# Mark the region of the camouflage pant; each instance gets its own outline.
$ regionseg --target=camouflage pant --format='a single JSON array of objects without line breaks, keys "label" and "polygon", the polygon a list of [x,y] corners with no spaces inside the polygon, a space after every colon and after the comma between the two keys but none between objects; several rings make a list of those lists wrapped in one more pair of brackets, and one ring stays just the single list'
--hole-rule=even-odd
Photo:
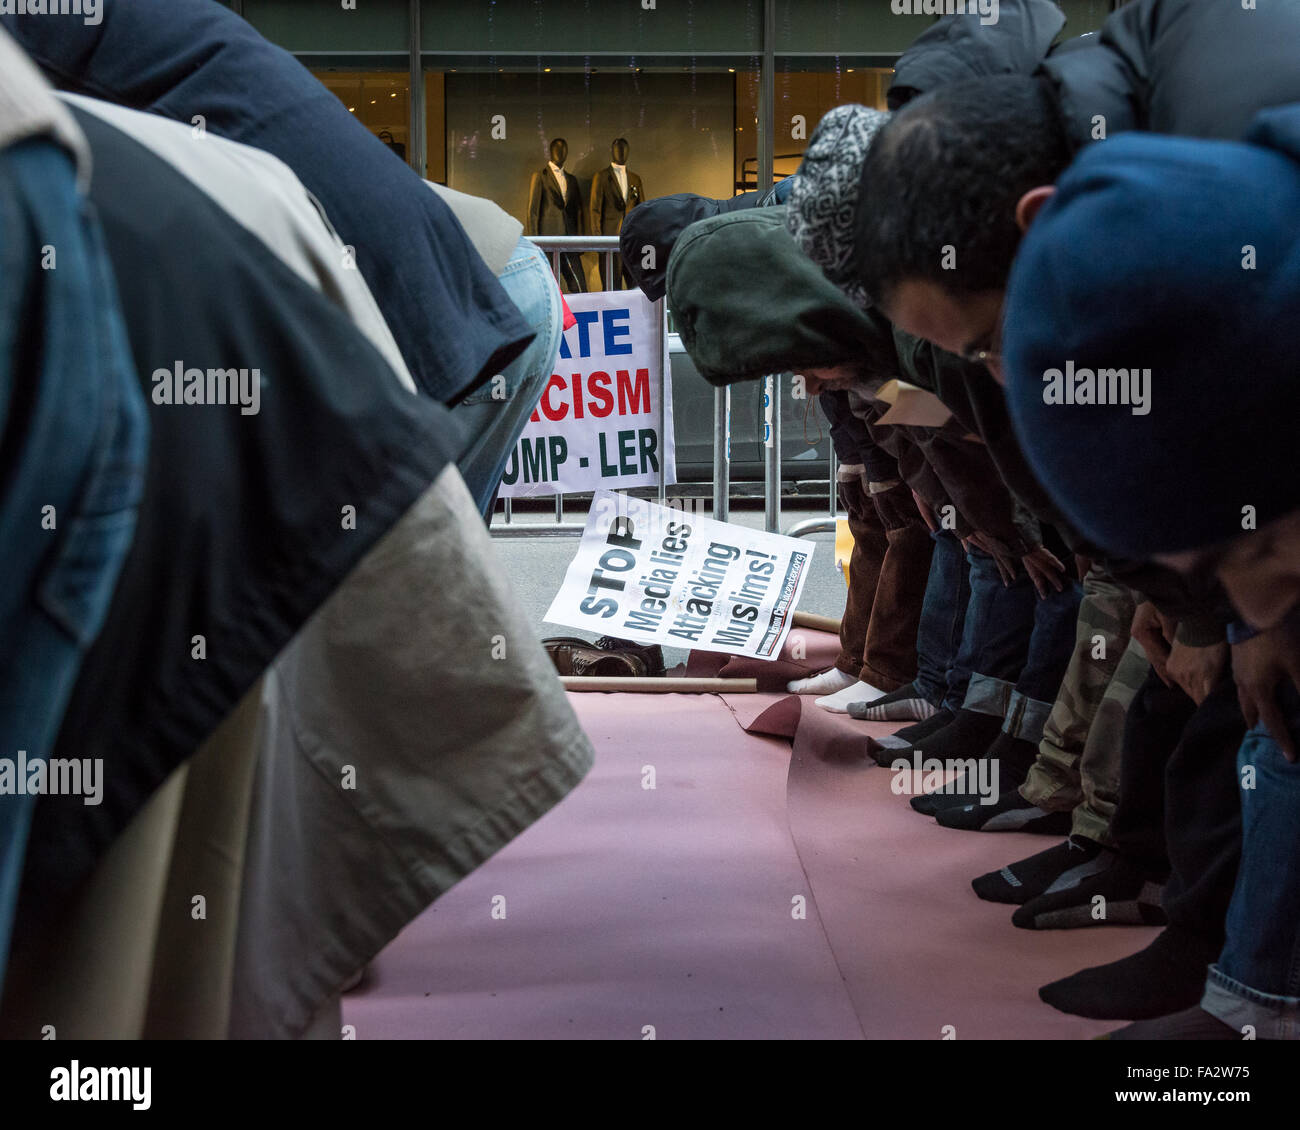
[{"label": "camouflage pant", "polygon": [[1128,636],[1138,595],[1094,567],[1085,578],[1073,655],[1044,730],[1036,760],[1019,792],[1024,799],[1047,811],[1074,811],[1072,831],[1102,843],[1109,843],[1109,826],[1118,796],[1125,716],[1150,667],[1142,647]]}]

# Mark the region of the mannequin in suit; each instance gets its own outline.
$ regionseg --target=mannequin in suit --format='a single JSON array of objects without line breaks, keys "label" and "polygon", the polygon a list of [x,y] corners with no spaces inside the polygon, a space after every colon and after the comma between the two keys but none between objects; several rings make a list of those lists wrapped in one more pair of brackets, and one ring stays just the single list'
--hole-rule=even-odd
[{"label": "mannequin in suit", "polygon": [[[583,220],[584,213],[578,179],[563,169],[568,153],[567,142],[562,137],[551,140],[549,148],[550,158],[548,165],[534,173],[531,178],[525,235],[584,235]],[[567,253],[561,256],[561,286],[567,293],[586,291],[580,254]]]},{"label": "mannequin in suit", "polygon": [[[626,139],[618,138],[611,145],[611,164],[599,170],[593,180],[590,201],[592,234],[619,235],[625,214],[645,199],[643,184],[639,175],[626,169],[630,146]],[[609,289],[611,285],[606,278],[605,255],[600,255],[599,265],[602,288]],[[620,263],[619,273],[622,277],[621,288],[630,287],[630,280]]]}]

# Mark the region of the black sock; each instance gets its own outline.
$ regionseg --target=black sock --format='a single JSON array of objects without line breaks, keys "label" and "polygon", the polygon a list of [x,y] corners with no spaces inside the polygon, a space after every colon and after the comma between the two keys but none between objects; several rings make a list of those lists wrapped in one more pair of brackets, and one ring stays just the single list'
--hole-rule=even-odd
[{"label": "black sock", "polygon": [[912,748],[926,758],[949,759],[958,760],[984,757],[1000,732],[1004,720],[1000,717],[963,709],[958,711],[947,725],[912,741]]},{"label": "black sock", "polygon": [[1038,743],[1021,738],[1014,738],[1001,730],[987,751],[987,756],[999,759],[999,778],[1003,791],[1019,787],[1026,779],[1030,770],[1037,758]]},{"label": "black sock", "polygon": [[[914,810],[926,815],[933,816],[946,809],[979,803],[982,798],[979,793],[937,791],[911,798],[910,803]],[[952,788],[963,788],[965,783],[961,778],[952,782]]]},{"label": "black sock", "polygon": [[925,720],[900,729],[890,736],[898,742],[909,746],[914,744],[918,740],[936,732],[949,724],[955,716],[955,712],[942,707],[936,714]]},{"label": "black sock", "polygon": [[1134,864],[1113,852],[1103,852],[1099,859],[1100,869],[1083,876],[1065,876],[1042,894],[1025,903],[1012,915],[1013,926],[1030,929],[1065,929],[1104,925],[1165,925],[1167,920],[1160,903],[1162,885],[1150,878]]},{"label": "black sock", "polygon": [[[999,793],[1016,788],[1023,782],[1037,755],[1037,745],[1026,740],[1013,737],[1001,730],[987,750],[986,758],[997,763]],[[912,798],[910,803],[914,810],[931,817],[943,809],[978,803],[984,795],[977,791],[967,791],[964,776],[959,776],[941,790]]]},{"label": "black sock", "polygon": [[1215,1017],[1197,1005],[1159,1018],[1140,1021],[1105,1035],[1100,1039],[1122,1040],[1243,1040],[1243,1033]]},{"label": "black sock", "polygon": [[939,709],[921,695],[912,682],[877,699],[867,702],[849,704],[848,712],[851,717],[861,720],[878,721],[924,721],[935,715]]},{"label": "black sock", "polygon": [[870,752],[877,764],[889,767],[898,756],[908,756],[913,748],[911,739],[904,739],[903,735],[919,731],[926,733],[942,728],[952,720],[953,714],[946,710],[941,710],[931,718],[900,730],[891,735],[878,739],[868,739]]},{"label": "black sock", "polygon": [[1085,837],[1077,836],[1027,858],[981,876],[972,881],[972,887],[980,898],[1001,903],[1022,904],[1042,894],[1058,880],[1073,873],[1085,873],[1096,864],[1103,850],[1099,844]]},{"label": "black sock", "polygon": [[872,704],[887,704],[904,700],[913,697],[920,697],[914,682],[910,682],[874,700]]},{"label": "black sock", "polygon": [[1170,927],[1165,929],[1144,949],[1124,959],[1100,966],[1087,968],[1071,976],[1042,987],[1039,991],[1040,998],[1060,1011],[1094,1019],[1127,1020],[1152,1019],[1192,1007],[1199,1002],[1204,990],[1207,966],[1217,958],[1222,943]]},{"label": "black sock", "polygon": [[1068,835],[1072,822],[1072,812],[1047,812],[1023,799],[1017,790],[1013,789],[1002,793],[994,804],[972,803],[941,809],[936,814],[937,823],[945,827],[993,832],[1018,831],[1050,835]]}]

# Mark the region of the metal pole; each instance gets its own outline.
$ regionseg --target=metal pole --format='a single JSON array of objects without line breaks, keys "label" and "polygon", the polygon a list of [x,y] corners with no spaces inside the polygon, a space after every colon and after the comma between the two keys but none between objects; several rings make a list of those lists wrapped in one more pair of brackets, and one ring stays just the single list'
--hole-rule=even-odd
[{"label": "metal pole", "polygon": [[780,520],[781,450],[781,413],[780,409],[781,377],[778,373],[764,377],[765,416],[767,421],[765,428],[764,477],[765,529],[769,532],[777,532]]},{"label": "metal pole", "polygon": [[837,480],[837,470],[838,462],[833,443],[831,443],[828,463],[829,475],[828,498],[828,512],[830,517],[836,517],[838,513]]},{"label": "metal pole", "polygon": [[508,526],[504,525],[493,527],[491,532],[494,537],[503,538],[520,539],[542,537],[563,537],[580,536],[584,531],[586,523],[572,523],[549,525],[538,523],[516,523]]},{"label": "metal pole", "polygon": [[421,0],[409,0],[409,24],[410,32],[409,55],[409,140],[408,149],[410,166],[423,178],[427,177],[427,164],[425,122],[426,110],[421,58]]},{"label": "metal pole", "polygon": [[821,533],[836,533],[836,521],[831,519],[820,519],[810,518],[798,522],[785,532],[786,537],[807,537]]},{"label": "metal pole", "polygon": [[773,185],[775,133],[774,118],[774,101],[776,0],[764,0],[763,21],[761,43],[762,58],[760,66],[759,83],[757,153],[757,188],[760,193],[768,191]]},{"label": "metal pole", "polygon": [[[764,0],[764,6],[761,44],[762,56],[759,79],[759,117],[757,143],[757,188],[760,193],[768,191],[773,183],[775,133],[774,116],[775,86],[775,55],[776,0]],[[766,439],[764,478],[765,510],[765,529],[770,532],[778,531],[780,518],[781,416],[779,405],[780,377],[774,374],[765,378],[766,408],[771,417]]]},{"label": "metal pole", "polygon": [[[553,272],[556,279],[557,286],[561,286],[561,256],[559,250],[551,250],[551,260]],[[557,525],[563,525],[563,495],[557,492],[555,496],[555,519]]]},{"label": "metal pole", "polygon": [[658,403],[658,437],[659,451],[658,455],[659,473],[657,500],[661,506],[666,504],[666,470],[665,451],[667,439],[666,432],[666,419],[668,395],[671,384],[671,362],[668,350],[667,298],[661,298],[658,302],[660,318],[660,337],[663,366],[662,384]]},{"label": "metal pole", "polygon": [[730,386],[715,387],[714,396],[713,484],[713,519],[724,522],[729,520],[730,454]]}]

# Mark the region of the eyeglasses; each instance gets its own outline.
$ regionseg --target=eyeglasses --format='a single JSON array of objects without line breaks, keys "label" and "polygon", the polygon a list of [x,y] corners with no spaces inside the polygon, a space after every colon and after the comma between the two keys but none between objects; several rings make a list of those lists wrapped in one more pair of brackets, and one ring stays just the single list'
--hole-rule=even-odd
[{"label": "eyeglasses", "polygon": [[1001,366],[1002,360],[1001,348],[1002,340],[1002,311],[999,310],[997,321],[994,327],[988,335],[988,346],[984,348],[969,348],[961,352],[960,357],[968,363],[979,364],[995,368]]},{"label": "eyeglasses", "polygon": [[999,351],[988,349],[976,349],[964,351],[960,355],[963,360],[969,363],[986,365],[993,364],[1000,364],[1002,355]]}]

